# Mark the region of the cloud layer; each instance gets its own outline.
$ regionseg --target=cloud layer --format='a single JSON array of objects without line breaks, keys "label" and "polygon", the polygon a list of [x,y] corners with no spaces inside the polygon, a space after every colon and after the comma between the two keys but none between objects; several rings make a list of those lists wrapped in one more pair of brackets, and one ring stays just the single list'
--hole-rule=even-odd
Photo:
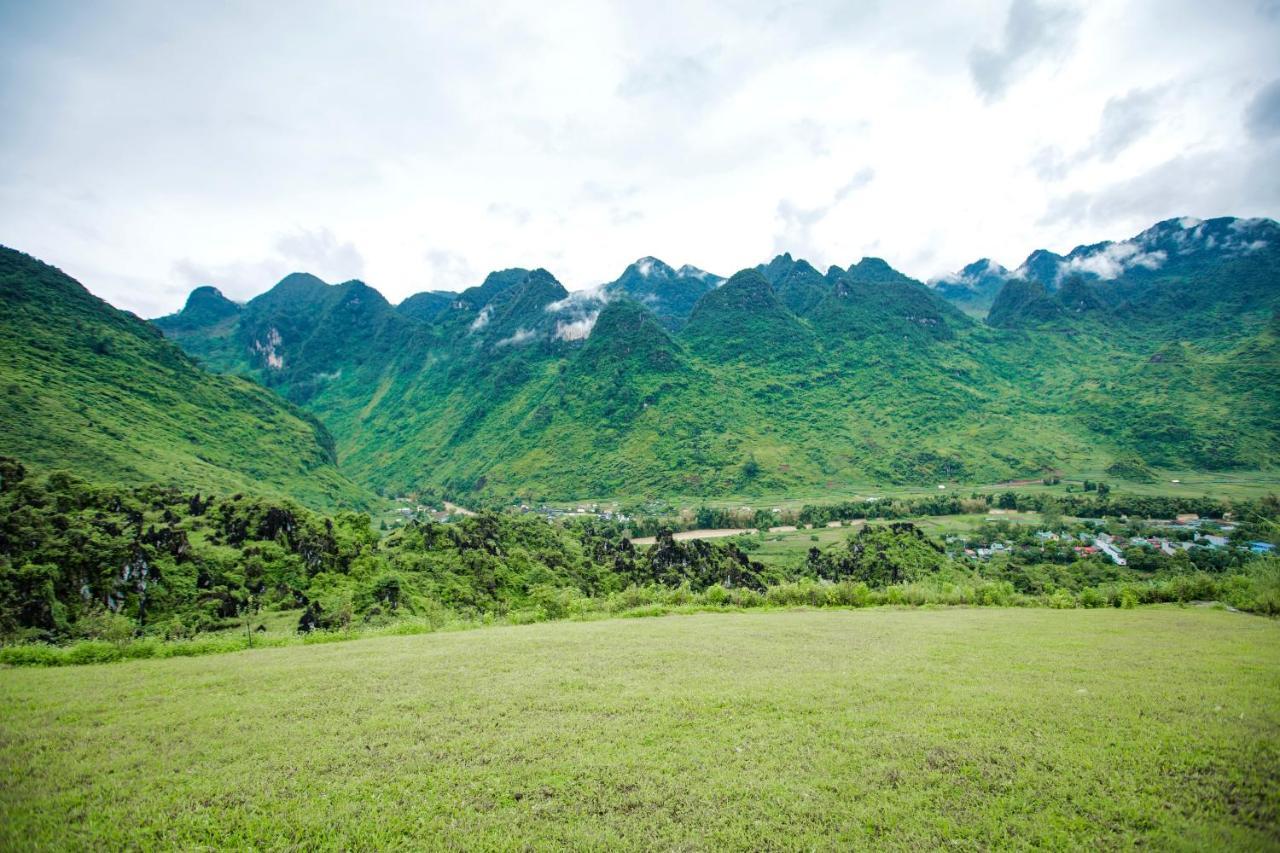
[{"label": "cloud layer", "polygon": [[212,283],[243,300],[299,268],[333,281],[359,276],[394,299],[425,289],[463,289],[494,268],[543,266],[575,290],[615,278],[630,257],[680,258],[725,275],[785,250],[823,267],[875,253],[920,279],[957,269],[978,257],[1020,258],[1038,246],[1057,249],[1132,234],[1168,216],[1280,215],[1280,27],[1274,4],[1248,0],[1211,5],[1183,0],[975,0],[898,4],[738,2],[419,4],[393,0],[360,8],[329,0],[193,5],[117,0],[0,5],[0,241],[55,263],[116,304],[153,316],[177,308],[193,284]]}]

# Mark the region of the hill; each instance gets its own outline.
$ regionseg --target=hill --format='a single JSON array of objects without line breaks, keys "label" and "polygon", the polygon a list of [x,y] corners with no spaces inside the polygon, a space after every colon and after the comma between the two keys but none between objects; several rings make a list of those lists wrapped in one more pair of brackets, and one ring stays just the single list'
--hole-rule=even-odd
[{"label": "hill", "polygon": [[[0,455],[18,456],[26,463],[45,470],[57,468],[119,483],[168,482],[187,487],[227,492],[251,488],[258,493],[289,494],[314,505],[361,504],[369,495],[342,476],[335,467],[333,439],[315,416],[285,402],[260,385],[241,378],[209,374],[147,322],[110,306],[60,271],[16,251],[0,247],[0,385],[5,389],[6,415],[0,421]],[[211,287],[193,293],[182,322],[172,327],[179,336],[197,328],[234,330],[240,312]]]},{"label": "hill", "polygon": [[[725,280],[646,257],[600,289],[568,293],[546,270],[502,270],[443,304],[437,293],[415,300],[431,310],[392,308],[366,285],[288,279],[234,313],[205,293],[195,302],[198,316],[163,320],[175,340],[215,368],[250,375],[313,412],[333,431],[343,469],[375,489],[445,493],[465,502],[605,496],[744,495],[858,486],[998,481],[1066,469],[1097,472],[1134,455],[1156,470],[1274,469],[1280,460],[1274,388],[1280,386],[1273,317],[1280,306],[1280,263],[1270,237],[1278,228],[1268,220],[1175,221],[1160,223],[1132,240],[1078,248],[1064,256],[1039,251],[1012,273],[989,261],[981,265],[981,296],[917,282],[876,257],[823,272],[786,254]],[[972,316],[1002,275],[985,323]]]}]

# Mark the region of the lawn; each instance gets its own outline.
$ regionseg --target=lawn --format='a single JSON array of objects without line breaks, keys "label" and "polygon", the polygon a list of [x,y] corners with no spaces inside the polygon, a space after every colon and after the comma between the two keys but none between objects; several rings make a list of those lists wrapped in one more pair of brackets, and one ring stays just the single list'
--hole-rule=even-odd
[{"label": "lawn", "polygon": [[805,848],[991,846],[1267,848],[1280,842],[1280,623],[1218,610],[1168,607],[1133,610],[945,609],[743,613],[554,623],[99,666],[0,671],[0,848],[236,847],[371,848]]}]

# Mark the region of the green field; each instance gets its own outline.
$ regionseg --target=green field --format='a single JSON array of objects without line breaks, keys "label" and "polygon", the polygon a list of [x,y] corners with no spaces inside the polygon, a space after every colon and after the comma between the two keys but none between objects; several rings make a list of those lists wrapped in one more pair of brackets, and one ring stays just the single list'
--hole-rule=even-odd
[{"label": "green field", "polygon": [[640,848],[1063,847],[1268,848],[1280,842],[1280,624],[1209,608],[1135,610],[924,610],[804,611],[559,623],[265,650],[209,657],[0,673],[0,849],[205,847],[334,849],[539,847]]}]

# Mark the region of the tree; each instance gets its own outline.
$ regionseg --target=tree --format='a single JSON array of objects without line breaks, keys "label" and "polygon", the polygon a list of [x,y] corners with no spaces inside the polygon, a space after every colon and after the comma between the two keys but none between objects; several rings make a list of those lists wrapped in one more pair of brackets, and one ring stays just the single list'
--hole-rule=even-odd
[{"label": "tree", "polygon": [[1046,497],[1041,501],[1040,510],[1040,514],[1044,528],[1051,531],[1056,531],[1062,526],[1063,518],[1063,514],[1059,501],[1050,497]]}]

